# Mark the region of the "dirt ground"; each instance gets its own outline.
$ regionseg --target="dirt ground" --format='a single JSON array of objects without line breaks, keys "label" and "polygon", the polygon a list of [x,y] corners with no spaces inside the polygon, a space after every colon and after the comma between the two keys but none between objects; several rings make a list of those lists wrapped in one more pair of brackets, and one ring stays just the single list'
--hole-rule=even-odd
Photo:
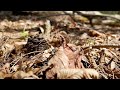
[{"label": "dirt ground", "polygon": [[119,22],[114,25],[110,23],[108,24],[102,24],[106,19],[96,18],[98,19],[93,20],[93,28],[90,24],[90,20],[85,17],[79,15],[74,18],[68,15],[58,15],[46,16],[44,17],[38,14],[38,15],[21,13],[13,14],[8,14],[0,13],[0,69],[0,78],[3,79],[59,79],[119,79],[120,77],[119,67],[120,67],[120,26]]}]

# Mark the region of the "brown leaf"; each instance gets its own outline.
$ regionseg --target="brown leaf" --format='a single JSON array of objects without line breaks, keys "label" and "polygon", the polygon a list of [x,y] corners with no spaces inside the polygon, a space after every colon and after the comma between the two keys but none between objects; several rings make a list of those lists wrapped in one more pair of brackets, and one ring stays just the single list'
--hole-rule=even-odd
[{"label": "brown leaf", "polygon": [[89,30],[88,33],[91,37],[106,37],[106,35],[97,31],[93,30]]},{"label": "brown leaf", "polygon": [[5,74],[2,72],[0,72],[0,79],[4,79]]},{"label": "brown leaf", "polygon": [[57,78],[60,79],[79,79],[88,78],[89,76],[89,79],[98,79],[99,77],[99,73],[94,69],[63,69],[59,70],[59,72],[57,74]]},{"label": "brown leaf", "polygon": [[21,49],[24,48],[22,47],[28,43],[26,41],[22,41],[20,42],[14,42],[14,44],[16,52],[21,51]]},{"label": "brown leaf", "polygon": [[19,65],[14,65],[16,66],[11,67],[12,72],[13,71],[17,71],[19,67]]},{"label": "brown leaf", "polygon": [[76,69],[62,69],[58,72],[60,73],[57,73],[57,78],[60,79],[81,79],[85,76],[82,74],[84,74],[83,70],[78,69],[80,70]]},{"label": "brown leaf", "polygon": [[95,79],[99,79],[99,73],[94,69],[84,69],[86,74],[90,76],[91,78]]},{"label": "brown leaf", "polygon": [[110,65],[110,69],[113,70],[114,70],[116,66],[115,62],[112,61]]},{"label": "brown leaf", "polygon": [[47,73],[47,78],[53,78],[54,74],[56,74],[56,73],[59,69],[63,69],[68,68],[69,64],[69,62],[68,64],[69,60],[67,56],[65,55],[64,48],[62,47],[60,47],[53,58],[48,62],[49,65],[53,64],[54,66],[55,67],[48,72]]},{"label": "brown leaf", "polygon": [[32,76],[32,77],[37,79],[39,78],[35,75],[34,75],[32,71],[30,71],[26,73],[22,71],[18,71],[14,73],[12,77],[14,79],[20,79],[27,78]]},{"label": "brown leaf", "polygon": [[69,60],[69,68],[82,68],[81,59],[82,58],[79,54],[79,50],[80,51],[78,47],[73,44],[67,44],[64,48],[65,53]]},{"label": "brown leaf", "polygon": [[10,73],[10,69],[9,71],[10,67],[10,63],[6,63],[2,68],[2,70],[1,71],[5,73]]},{"label": "brown leaf", "polygon": [[61,69],[63,69],[74,68],[72,69],[77,68],[82,68],[83,66],[81,62],[81,56],[79,54],[79,50],[76,46],[72,44],[69,44],[65,46],[63,47],[64,46],[60,46],[54,57],[49,61],[49,65],[53,64],[54,66],[51,70],[47,72],[46,76],[48,77],[46,78],[54,78],[54,75]]},{"label": "brown leaf", "polygon": [[26,73],[22,71],[18,71],[14,73],[12,77],[14,79],[23,79],[24,77],[28,77],[28,73],[27,75]]}]

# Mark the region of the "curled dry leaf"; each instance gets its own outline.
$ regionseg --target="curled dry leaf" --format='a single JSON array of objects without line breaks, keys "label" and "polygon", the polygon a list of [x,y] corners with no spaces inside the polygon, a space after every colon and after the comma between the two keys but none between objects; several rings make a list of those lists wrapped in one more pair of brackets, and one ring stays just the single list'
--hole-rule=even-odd
[{"label": "curled dry leaf", "polygon": [[80,79],[87,78],[86,75],[93,79],[98,79],[99,77],[99,73],[94,69],[63,69],[59,70],[59,72],[57,74],[57,78],[60,79]]},{"label": "curled dry leaf", "polygon": [[69,68],[82,68],[83,66],[81,62],[82,57],[79,52],[80,52],[80,48],[76,46],[73,44],[68,44],[64,47],[64,51],[69,60]]},{"label": "curled dry leaf", "polygon": [[58,50],[55,54],[53,58],[50,60],[48,64],[50,65],[53,64],[54,66],[51,70],[46,73],[46,77],[49,78],[54,78],[54,76],[57,72],[57,71],[61,69],[74,68],[82,68],[83,66],[81,62],[81,56],[79,52],[80,50],[77,46],[73,44],[69,44],[68,41],[69,43],[69,39],[67,42],[67,38],[69,37],[65,36],[67,34],[63,32],[62,32],[59,34],[57,35],[60,36],[62,40],[62,44],[61,45],[58,49]]},{"label": "curled dry leaf", "polygon": [[48,62],[49,65],[53,64],[54,66],[51,70],[46,73],[46,77],[49,78],[54,78],[54,76],[59,69],[65,69],[66,68],[67,69],[69,65],[69,60],[67,56],[65,55],[64,48],[62,47],[60,47],[56,53],[53,57],[54,58],[50,58],[52,59]]},{"label": "curled dry leaf", "polygon": [[106,37],[106,35],[97,31],[93,30],[89,30],[88,33],[90,36],[95,37]]}]

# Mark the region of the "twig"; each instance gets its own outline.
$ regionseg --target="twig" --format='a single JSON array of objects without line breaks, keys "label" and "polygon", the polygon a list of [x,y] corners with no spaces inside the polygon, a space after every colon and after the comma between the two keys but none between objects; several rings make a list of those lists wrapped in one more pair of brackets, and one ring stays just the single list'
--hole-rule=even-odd
[{"label": "twig", "polygon": [[113,55],[120,61],[119,57],[112,51],[110,49],[109,52]]},{"label": "twig", "polygon": [[105,65],[107,66],[112,63],[112,61],[115,59],[113,58]]},{"label": "twig", "polygon": [[103,14],[104,13],[96,14],[88,13],[84,13],[80,11],[74,11],[74,13],[78,13],[76,14],[82,15],[86,17],[96,18],[97,17],[102,17],[100,18],[104,17],[108,17],[119,20],[120,22],[120,18],[115,16],[116,15]]},{"label": "twig", "polygon": [[117,17],[114,15],[105,14],[101,13],[97,14],[93,14],[88,12],[89,13],[84,13],[80,11],[75,11],[72,13],[78,13],[76,14],[81,15],[88,18],[90,22],[91,27],[94,27],[92,21],[94,18],[98,18],[99,17],[100,18],[107,17],[118,20],[119,22],[120,20],[120,15],[117,16]]},{"label": "twig", "polygon": [[106,51],[102,50],[100,53],[100,58],[98,62],[98,63],[103,65],[104,62],[105,64],[105,53],[104,52]]},{"label": "twig", "polygon": [[35,51],[28,53],[22,56],[24,57],[30,54],[37,53],[44,53],[40,51]]},{"label": "twig", "polygon": [[88,59],[90,64],[93,68],[97,68],[98,67],[95,61],[96,60],[91,59],[90,55],[86,55],[87,59]]}]

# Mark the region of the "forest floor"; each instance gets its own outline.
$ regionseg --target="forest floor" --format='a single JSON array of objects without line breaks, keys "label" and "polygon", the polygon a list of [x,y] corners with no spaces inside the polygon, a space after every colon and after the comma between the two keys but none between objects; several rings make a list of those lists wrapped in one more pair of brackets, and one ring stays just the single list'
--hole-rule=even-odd
[{"label": "forest floor", "polygon": [[99,20],[97,19],[99,24],[95,24],[95,26],[93,22],[94,27],[93,27],[89,24],[89,20],[85,17],[80,16],[79,18],[80,19],[75,21],[73,18],[68,15],[51,16],[51,17],[46,18],[42,18],[41,19],[39,15],[34,16],[32,15],[1,15],[0,18],[0,78],[3,79],[119,79],[120,77],[120,26],[118,25],[114,25],[100,24],[103,20],[100,18]]}]

